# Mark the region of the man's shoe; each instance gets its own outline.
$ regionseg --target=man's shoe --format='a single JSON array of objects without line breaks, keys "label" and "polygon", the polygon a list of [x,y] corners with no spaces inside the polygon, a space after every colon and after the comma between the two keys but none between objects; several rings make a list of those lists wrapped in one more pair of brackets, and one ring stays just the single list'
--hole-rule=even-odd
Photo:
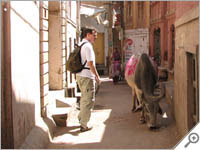
[{"label": "man's shoe", "polygon": [[92,127],[87,127],[85,128],[81,126],[80,128],[80,132],[83,132],[88,131],[92,129]]}]

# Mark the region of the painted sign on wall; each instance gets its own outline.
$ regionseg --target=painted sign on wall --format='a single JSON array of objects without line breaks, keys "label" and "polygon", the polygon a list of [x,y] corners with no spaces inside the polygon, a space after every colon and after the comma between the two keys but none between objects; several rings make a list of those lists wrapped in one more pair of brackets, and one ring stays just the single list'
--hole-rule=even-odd
[{"label": "painted sign on wall", "polygon": [[138,57],[143,53],[145,53],[149,54],[149,33],[148,29],[134,29],[130,30],[126,30],[125,33],[125,42],[124,46],[125,50],[125,63],[127,63],[127,62],[133,54]]}]

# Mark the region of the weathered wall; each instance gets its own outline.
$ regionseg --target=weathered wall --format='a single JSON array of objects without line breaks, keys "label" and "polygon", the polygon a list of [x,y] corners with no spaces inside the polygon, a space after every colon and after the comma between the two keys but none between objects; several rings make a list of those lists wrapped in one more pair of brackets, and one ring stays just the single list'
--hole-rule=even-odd
[{"label": "weathered wall", "polygon": [[179,11],[176,11],[176,19],[178,19],[182,17],[185,13],[185,12],[189,11],[200,4],[199,3],[198,1],[195,2],[194,0],[193,2],[189,1],[186,1],[182,2],[175,2],[179,4],[179,6],[175,8]]},{"label": "weathered wall", "polygon": [[[62,61],[61,38],[61,18],[60,7],[60,3],[58,2],[50,2],[49,5],[49,89],[52,90],[58,90],[63,88],[63,74]],[[58,28],[59,26],[60,28]]]},{"label": "weathered wall", "polygon": [[[176,9],[176,16],[177,18],[175,24],[176,37],[175,44],[175,63],[174,88],[174,92],[175,96],[174,103],[174,107],[176,123],[177,127],[182,136],[184,136],[188,131],[190,127],[188,125],[188,119],[192,117],[188,115],[188,98],[187,100],[188,94],[187,87],[188,87],[187,83],[189,72],[187,72],[187,57],[186,53],[189,52],[195,54],[196,54],[196,47],[199,43],[199,9],[198,5],[194,6],[196,2],[182,2],[182,7],[180,7],[180,4]],[[183,7],[184,9],[184,14],[183,11]]]},{"label": "weathered wall", "polygon": [[12,98],[13,104],[13,117],[14,147],[17,148],[22,144],[28,134],[35,124],[35,112],[37,111],[34,104],[40,102],[40,90],[39,67],[39,11],[38,6],[33,1],[29,2],[16,2],[12,1],[11,4],[12,9],[11,10],[11,55],[12,77],[12,90],[13,94]]},{"label": "weathered wall", "polygon": [[[160,28],[160,49],[161,65],[167,67],[169,63],[171,65],[172,58],[171,39],[171,27],[174,23],[175,19],[175,10],[176,2],[151,2],[151,19],[150,38],[150,46],[151,44],[150,51],[150,55],[153,56],[155,55],[154,35],[154,31]],[[177,3],[178,5],[178,2]]]},{"label": "weathered wall", "polygon": [[[150,2],[146,1],[148,2],[140,2],[136,1],[132,2],[131,1],[129,2],[124,2],[124,21],[126,30],[128,29],[145,28],[149,28],[150,26]],[[128,10],[129,8],[133,9],[131,11],[131,15],[128,14]],[[139,3],[142,3],[143,5],[143,7],[141,8]],[[139,11],[141,10],[139,9],[143,9],[143,11]],[[131,8],[130,6],[131,4]]]},{"label": "weathered wall", "polygon": [[[125,39],[124,43],[125,59],[125,64],[131,56],[133,54],[138,56],[142,53],[149,53],[149,38],[150,18],[150,2],[146,2],[132,1],[134,2],[128,1],[130,2],[124,2],[124,11],[125,21],[124,19],[125,25],[125,30],[124,34]],[[131,41],[134,43],[130,44],[128,41],[127,43],[127,39],[133,40]],[[131,13],[129,12],[130,10],[128,9],[131,9]]]}]

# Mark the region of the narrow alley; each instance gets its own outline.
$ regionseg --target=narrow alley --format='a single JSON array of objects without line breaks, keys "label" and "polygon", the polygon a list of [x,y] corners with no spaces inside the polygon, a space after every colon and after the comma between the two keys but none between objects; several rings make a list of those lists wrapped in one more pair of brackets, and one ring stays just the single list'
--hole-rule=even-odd
[{"label": "narrow alley", "polygon": [[[199,80],[200,76],[199,69],[200,56],[199,49],[199,1],[112,1],[108,0],[102,1],[68,0],[36,0],[26,1],[2,0],[0,9],[1,23],[1,98],[1,149],[40,149],[83,148],[88,149],[92,148],[135,149],[172,149],[199,123]],[[77,118],[78,114],[77,103],[81,98],[81,94],[86,97],[91,96],[93,100],[94,86],[87,88],[87,84],[81,84],[81,77],[85,80],[91,79],[92,84],[96,78],[97,83],[102,83],[96,96],[95,105],[89,120],[88,128],[86,122],[90,113],[86,114],[86,120],[82,119],[85,114],[79,115],[81,127]],[[132,112],[135,107],[145,104],[144,111],[150,112],[146,120],[140,116],[140,112]],[[78,68],[88,69],[80,72],[71,70],[69,65],[75,62],[79,62]],[[81,107],[89,107],[94,104],[88,100],[91,105],[81,103]],[[138,98],[132,106],[133,96]],[[77,54],[75,58],[81,59],[71,59],[72,54]],[[147,121],[147,124],[139,124],[143,121]],[[86,46],[81,44],[86,41]],[[88,131],[91,124],[92,130]]]},{"label": "narrow alley", "polygon": [[92,113],[91,119],[89,123],[94,128],[90,131],[81,133],[80,130],[78,120],[75,116],[79,113],[75,108],[71,108],[76,112],[70,117],[74,117],[70,123],[70,127],[57,127],[55,132],[53,141],[49,144],[48,148],[54,149],[75,148],[87,149],[94,148],[114,149],[121,148],[146,149],[144,148],[156,149],[173,148],[178,142],[180,140],[177,134],[174,121],[172,118],[171,111],[164,98],[161,102],[161,106],[165,113],[167,111],[167,118],[162,118],[162,116],[158,115],[158,124],[162,127],[156,131],[151,131],[147,128],[146,124],[139,124],[139,120],[140,112],[132,113],[131,109],[132,101],[131,89],[124,80],[115,85],[113,84],[112,80],[106,78],[102,78],[103,82],[100,87],[99,91],[96,96],[96,101],[94,109]]}]

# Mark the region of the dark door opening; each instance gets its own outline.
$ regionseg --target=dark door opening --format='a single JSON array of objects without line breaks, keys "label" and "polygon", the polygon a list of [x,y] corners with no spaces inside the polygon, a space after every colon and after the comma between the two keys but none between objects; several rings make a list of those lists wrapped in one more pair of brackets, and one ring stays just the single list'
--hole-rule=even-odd
[{"label": "dark door opening", "polygon": [[187,83],[187,102],[188,124],[188,129],[192,129],[197,123],[199,120],[199,95],[198,78],[198,54],[187,53],[187,72],[188,76]]},{"label": "dark door opening", "polygon": [[161,63],[160,50],[160,28],[154,31],[154,58],[156,62],[158,65],[159,67]]}]

